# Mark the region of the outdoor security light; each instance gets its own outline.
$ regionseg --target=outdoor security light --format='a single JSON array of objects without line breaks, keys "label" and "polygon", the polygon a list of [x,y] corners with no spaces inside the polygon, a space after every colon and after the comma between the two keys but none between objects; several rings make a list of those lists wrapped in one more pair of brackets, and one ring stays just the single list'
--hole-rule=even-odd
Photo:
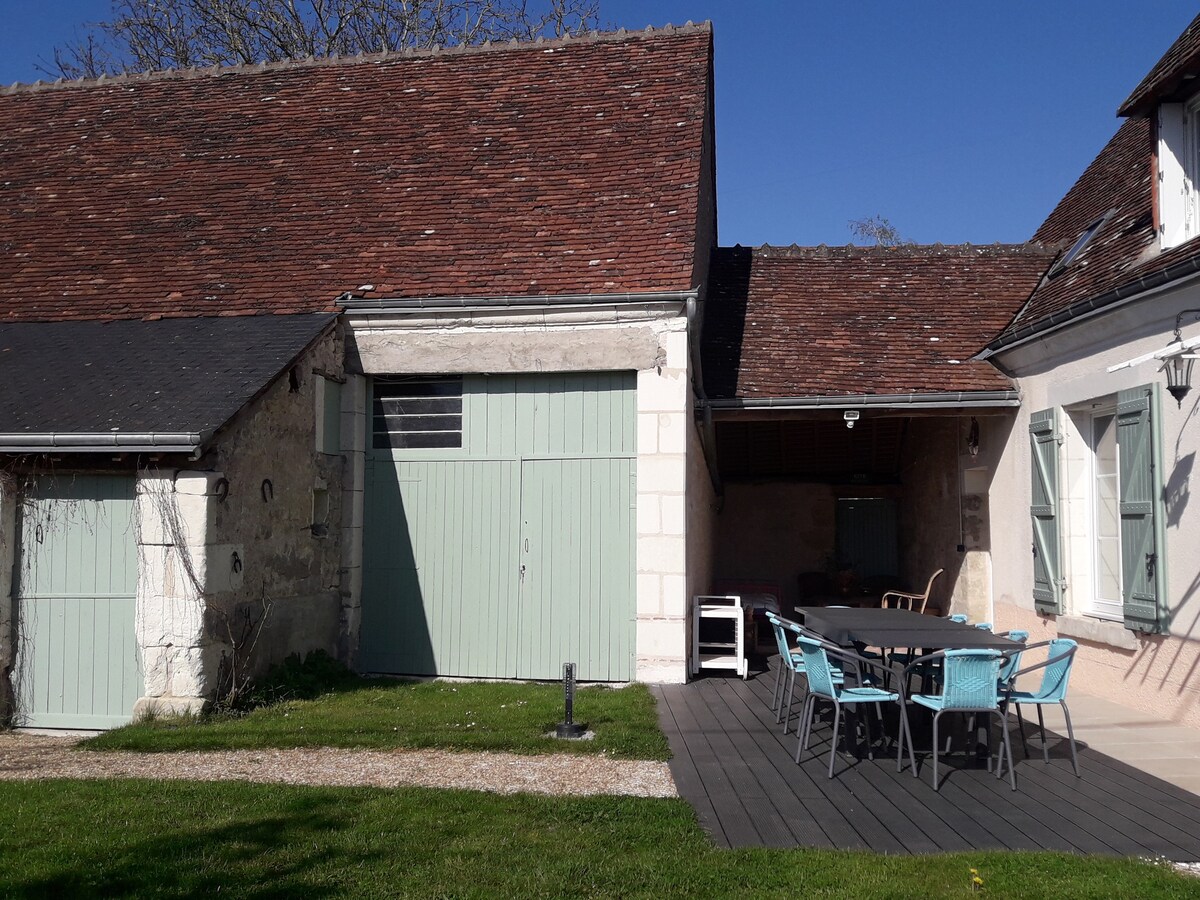
[{"label": "outdoor security light", "polygon": [[844,420],[848,429],[853,429],[856,422],[860,419],[861,413],[857,410],[848,410],[844,412]]}]

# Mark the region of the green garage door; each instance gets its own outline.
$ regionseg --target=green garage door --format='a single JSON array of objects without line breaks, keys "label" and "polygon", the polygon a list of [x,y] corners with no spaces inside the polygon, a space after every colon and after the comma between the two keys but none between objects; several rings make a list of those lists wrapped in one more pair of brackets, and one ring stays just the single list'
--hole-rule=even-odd
[{"label": "green garage door", "polygon": [[479,677],[559,678],[563,661],[577,662],[582,679],[624,681],[634,675],[634,479],[636,448],[635,379],[633,372],[560,375],[374,379],[371,442],[367,463],[361,668],[372,672]]},{"label": "green garage door", "polygon": [[19,508],[19,540],[15,586],[17,633],[16,673],[17,723],[28,727],[102,729],[127,723],[143,688],[135,634],[137,563],[133,523],[134,481],[132,476],[66,475],[38,478],[26,492]]}]

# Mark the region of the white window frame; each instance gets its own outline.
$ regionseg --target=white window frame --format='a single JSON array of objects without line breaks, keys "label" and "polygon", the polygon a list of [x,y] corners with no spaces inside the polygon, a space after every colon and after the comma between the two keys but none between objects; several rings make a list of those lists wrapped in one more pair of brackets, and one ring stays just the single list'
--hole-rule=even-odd
[{"label": "white window frame", "polygon": [[[1120,520],[1120,446],[1116,439],[1116,401],[1110,404],[1105,404],[1091,410],[1088,415],[1089,479],[1089,523],[1088,536],[1091,547],[1090,583],[1092,589],[1081,599],[1086,608],[1080,611],[1085,615],[1115,621],[1123,621]],[[1114,498],[1117,506],[1116,562],[1117,594],[1112,598],[1100,598],[1100,572],[1101,568],[1098,519],[1099,515],[1099,475],[1096,454],[1096,419],[1106,416],[1111,419],[1112,438],[1115,451],[1113,476],[1115,480]]]}]

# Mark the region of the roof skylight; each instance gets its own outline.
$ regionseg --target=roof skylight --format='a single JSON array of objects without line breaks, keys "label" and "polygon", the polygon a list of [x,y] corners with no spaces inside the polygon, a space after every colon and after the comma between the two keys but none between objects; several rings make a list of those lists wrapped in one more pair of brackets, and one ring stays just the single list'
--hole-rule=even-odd
[{"label": "roof skylight", "polygon": [[1112,215],[1115,210],[1110,210],[1089,225],[1079,236],[1069,250],[1054,263],[1047,274],[1047,278],[1053,278],[1061,274],[1080,256],[1096,234]]}]

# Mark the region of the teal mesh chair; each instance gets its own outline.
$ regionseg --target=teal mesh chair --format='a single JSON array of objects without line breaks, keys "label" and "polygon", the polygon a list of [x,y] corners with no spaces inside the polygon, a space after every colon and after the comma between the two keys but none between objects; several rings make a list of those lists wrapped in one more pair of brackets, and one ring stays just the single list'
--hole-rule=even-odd
[{"label": "teal mesh chair", "polygon": [[[940,651],[914,661],[905,671],[905,681],[911,669],[935,661],[941,661],[943,690],[941,694],[916,694],[911,696],[911,701],[934,712],[932,746],[933,759],[932,779],[935,792],[941,788],[938,779],[939,725],[941,716],[948,712],[995,715],[1001,719],[1003,742],[1001,750],[1009,762],[1011,788],[1016,791],[1015,776],[1012,771],[1012,761],[1007,716],[1001,709],[1002,700],[995,689],[1006,655],[994,649],[962,649]],[[987,764],[991,771],[990,756]]]},{"label": "teal mesh chair", "polygon": [[[1000,668],[999,681],[1002,690],[1008,687],[1013,679],[1021,660],[1024,648],[1008,653],[1005,661]],[[1000,635],[1023,645],[1027,642],[1029,635],[1027,631],[1015,629]]]},{"label": "teal mesh chair", "polygon": [[783,707],[782,702],[790,684],[794,686],[794,681],[798,670],[802,671],[802,662],[799,652],[793,649],[789,645],[783,619],[772,611],[767,611],[766,616],[774,634],[781,663],[776,669],[776,678],[773,692],[771,709],[777,712],[777,722],[782,720]]},{"label": "teal mesh chair", "polygon": [[990,632],[993,630],[993,625],[989,622],[985,622],[981,623],[976,623],[974,627],[980,630]]},{"label": "teal mesh chair", "polygon": [[[777,722],[783,722],[783,733],[787,734],[790,728],[791,714],[794,702],[796,679],[797,675],[807,675],[801,653],[790,646],[788,634],[803,635],[820,640],[819,636],[804,627],[769,612],[768,617],[774,617],[773,626],[778,622],[776,637],[781,657],[780,674],[787,668],[788,675],[786,681],[780,680],[783,687],[777,708]],[[838,685],[844,682],[844,674],[838,666],[834,664],[831,676]]]},{"label": "teal mesh chair", "polygon": [[[1076,776],[1080,775],[1072,723],[1066,701],[1066,697],[1071,671],[1078,644],[1075,640],[1059,638],[1024,647],[1025,652],[1047,646],[1047,660],[1014,672],[1007,680],[1007,688],[1002,691],[999,698],[1004,706],[1011,705],[1016,707],[1024,751],[1028,758],[1028,752],[1020,709],[1021,705],[1032,704],[1037,707],[1039,729],[1041,734],[1044,762],[1049,762],[1047,738],[1042,710],[1042,705],[1057,704],[1062,708],[1067,729],[1073,769]],[[1042,681],[1037,691],[1022,691],[1015,688],[1016,680],[1025,674],[1042,670]]]},{"label": "teal mesh chair", "polygon": [[966,624],[968,621],[968,616],[964,614],[953,614],[948,617],[950,621],[955,622],[961,624]]},{"label": "teal mesh chair", "polygon": [[[831,735],[828,777],[833,778],[840,724],[843,718],[842,707],[863,704],[899,703],[900,710],[897,752],[897,768],[901,768],[904,748],[907,739],[910,762],[915,771],[915,760],[907,719],[902,686],[894,692],[867,685],[847,687],[834,673],[852,671],[882,670],[884,665],[797,631],[797,645],[802,657],[808,688],[808,695],[802,712],[795,759],[798,765],[811,736],[817,700],[833,703],[835,712]],[[863,717],[867,732],[869,758],[873,759],[869,718]],[[847,717],[847,746],[853,742]]]}]

